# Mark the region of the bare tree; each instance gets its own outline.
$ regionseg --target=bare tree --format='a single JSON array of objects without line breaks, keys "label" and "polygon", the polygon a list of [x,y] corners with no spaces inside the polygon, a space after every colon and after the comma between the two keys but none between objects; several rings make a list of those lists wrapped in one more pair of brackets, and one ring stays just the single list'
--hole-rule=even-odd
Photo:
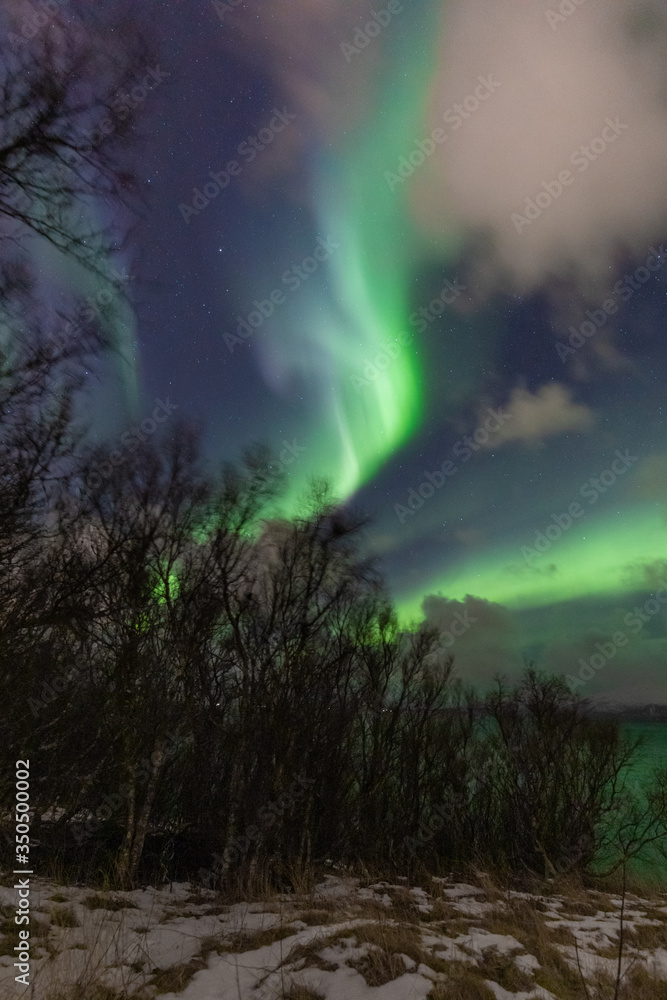
[{"label": "bare tree", "polygon": [[[105,743],[113,752],[101,765],[91,796],[100,799],[105,789],[121,789],[118,816],[125,832],[116,865],[120,881],[132,882],[143,851],[159,783],[171,756],[169,749],[184,741],[186,677],[193,667],[189,636],[200,631],[200,623],[192,592],[199,588],[201,568],[196,537],[205,519],[209,487],[198,470],[195,441],[191,433],[181,426],[167,440],[142,446],[87,496],[86,530],[78,540],[79,578],[85,581],[85,599],[76,618],[77,628],[91,643],[99,680],[108,697],[104,721]],[[139,764],[147,761],[147,772],[141,776]]]},{"label": "bare tree", "polygon": [[86,19],[61,19],[56,29],[39,32],[28,44],[15,48],[5,35],[0,62],[0,219],[3,223],[2,243],[26,249],[26,235],[33,234],[104,277],[101,261],[105,253],[116,248],[125,235],[123,228],[101,226],[92,210],[95,198],[120,204],[136,187],[133,175],[118,157],[130,140],[138,109],[120,99],[125,88],[139,82],[147,69],[148,50],[140,32],[125,18],[114,23],[87,13]]},{"label": "bare tree", "polygon": [[[122,284],[109,275],[112,256],[125,242],[131,225],[127,209],[137,202],[133,173],[123,162],[140,109],[123,92],[142,80],[148,68],[148,49],[135,25],[121,15],[98,14],[92,7],[81,17],[72,7],[67,16],[48,18],[47,28],[16,37],[11,12],[4,10],[0,57],[0,691],[3,704],[1,744],[11,752],[18,746],[52,746],[58,732],[78,716],[76,697],[45,708],[40,699],[53,679],[65,684],[84,641],[74,627],[72,615],[85,601],[84,581],[73,573],[74,562],[68,545],[81,510],[72,482],[82,431],[73,416],[84,376],[105,342],[104,327],[123,297]],[[56,259],[68,260],[104,290],[99,308],[85,309],[64,327],[71,301],[55,307],[53,286],[46,288],[35,265],[37,254],[47,248]],[[60,770],[62,781],[75,761],[66,753],[46,778]]]}]

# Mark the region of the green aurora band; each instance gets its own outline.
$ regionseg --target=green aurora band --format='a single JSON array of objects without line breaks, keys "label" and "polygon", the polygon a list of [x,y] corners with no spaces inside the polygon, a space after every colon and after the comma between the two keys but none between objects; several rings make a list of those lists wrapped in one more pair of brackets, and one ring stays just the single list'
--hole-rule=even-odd
[{"label": "green aurora band", "polygon": [[590,523],[579,523],[570,528],[543,553],[527,562],[520,549],[532,543],[524,537],[487,553],[462,558],[445,570],[420,584],[418,592],[400,596],[397,602],[400,621],[407,627],[423,618],[422,603],[426,594],[443,594],[450,599],[462,600],[467,595],[483,598],[516,610],[539,607],[584,598],[612,598],[657,589],[662,572],[667,581],[667,535],[663,512],[654,506],[639,505],[600,517]]},{"label": "green aurora band", "polygon": [[[407,202],[408,183],[391,190],[384,175],[415,147],[416,138],[424,134],[423,125],[428,92],[436,71],[435,55],[442,16],[441,5],[424,0],[425,17],[412,8],[401,23],[395,45],[384,51],[384,63],[376,78],[370,113],[347,135],[333,153],[322,156],[319,166],[317,200],[321,233],[339,242],[327,265],[333,305],[328,307],[318,298],[301,302],[300,331],[281,329],[278,349],[284,369],[298,368],[305,384],[317,384],[317,410],[308,421],[312,427],[306,459],[289,475],[282,510],[288,517],[297,510],[308,480],[315,475],[328,479],[336,496],[345,501],[372,478],[381,467],[418,429],[423,413],[422,376],[414,341],[401,345],[398,339],[408,331],[410,281],[422,241],[410,218]],[[394,356],[382,370],[373,371],[374,359],[389,348]]]}]

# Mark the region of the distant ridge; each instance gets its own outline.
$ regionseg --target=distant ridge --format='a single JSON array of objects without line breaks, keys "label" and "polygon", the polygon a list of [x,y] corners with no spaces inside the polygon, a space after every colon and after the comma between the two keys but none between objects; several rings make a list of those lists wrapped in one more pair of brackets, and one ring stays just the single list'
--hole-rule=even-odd
[{"label": "distant ridge", "polygon": [[630,705],[610,702],[589,703],[588,710],[591,716],[597,718],[613,718],[620,721],[631,722],[667,722],[667,704]]}]

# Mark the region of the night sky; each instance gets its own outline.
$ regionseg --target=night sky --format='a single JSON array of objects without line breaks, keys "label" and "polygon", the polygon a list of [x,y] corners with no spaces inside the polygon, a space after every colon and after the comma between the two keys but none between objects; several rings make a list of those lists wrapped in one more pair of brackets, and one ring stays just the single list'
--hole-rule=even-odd
[{"label": "night sky", "polygon": [[289,474],[284,513],[293,513],[309,476],[326,474],[339,497],[372,516],[366,554],[378,556],[403,620],[437,622],[464,680],[484,683],[497,672],[515,673],[526,658],[573,678],[581,695],[628,703],[667,703],[667,522],[667,446],[663,418],[667,364],[667,13],[662,2],[588,0],[581,5],[543,0],[415,0],[373,5],[365,0],[185,0],[157,7],[152,25],[165,78],[146,96],[137,164],[148,198],[127,262],[134,274],[134,373],[122,370],[126,393],[100,390],[102,425],[145,416],[167,395],[182,417],[203,421],[208,456],[233,459],[252,441],[265,441]]}]

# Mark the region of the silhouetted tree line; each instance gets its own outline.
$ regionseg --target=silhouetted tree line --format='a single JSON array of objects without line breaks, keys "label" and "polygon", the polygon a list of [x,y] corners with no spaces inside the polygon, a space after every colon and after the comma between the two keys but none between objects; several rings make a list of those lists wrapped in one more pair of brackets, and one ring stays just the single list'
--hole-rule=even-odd
[{"label": "silhouetted tree line", "polygon": [[[379,574],[362,556],[363,521],[339,506],[323,484],[314,484],[298,516],[286,521],[274,514],[282,485],[265,451],[256,447],[237,465],[212,472],[200,459],[196,433],[170,420],[159,435],[92,447],[77,416],[86,374],[107,346],[101,314],[62,330],[39,297],[25,241],[32,234],[100,276],[118,244],[118,234],[83,227],[76,206],[98,196],[112,201],[132,185],[114,160],[133,123],[114,118],[117,91],[143,66],[143,47],[119,51],[76,23],[69,36],[64,25],[10,54],[0,77],[0,221],[5,236],[0,266],[0,788],[3,865],[14,864],[13,762],[29,758],[34,865],[45,874],[54,865],[76,879],[106,870],[125,886],[155,874],[197,877],[217,886],[268,877],[284,884],[299,870],[320,861],[439,870],[475,864],[548,875],[631,857],[651,844],[664,849],[667,815],[664,781],[633,797],[626,777],[638,750],[612,722],[592,720],[561,680],[527,671],[520,681],[480,697],[458,684],[436,629],[401,630]],[[90,131],[105,113],[113,124],[91,147]]]},{"label": "silhouetted tree line", "polygon": [[[461,867],[473,863],[546,875],[565,870],[587,870],[604,854],[635,853],[649,841],[664,845],[666,812],[663,782],[644,800],[631,795],[626,777],[638,750],[613,722],[591,719],[561,679],[528,671],[512,688],[499,683],[484,699],[462,688],[433,628],[402,632],[378,574],[361,556],[362,522],[335,504],[323,486],[314,485],[299,516],[287,521],[271,515],[281,485],[260,448],[215,475],[201,465],[195,434],[178,424],[140,444],[113,465],[113,444],[88,450],[73,430],[66,378],[27,354],[22,366],[5,366],[0,382],[7,400],[0,425],[0,671],[6,831],[11,841],[11,765],[17,757],[30,759],[33,835],[45,856],[83,875],[106,865],[124,885],[158,869],[219,884],[261,876],[285,880],[291,871],[325,859],[379,866]],[[91,466],[108,468],[108,477],[88,475]]]}]

